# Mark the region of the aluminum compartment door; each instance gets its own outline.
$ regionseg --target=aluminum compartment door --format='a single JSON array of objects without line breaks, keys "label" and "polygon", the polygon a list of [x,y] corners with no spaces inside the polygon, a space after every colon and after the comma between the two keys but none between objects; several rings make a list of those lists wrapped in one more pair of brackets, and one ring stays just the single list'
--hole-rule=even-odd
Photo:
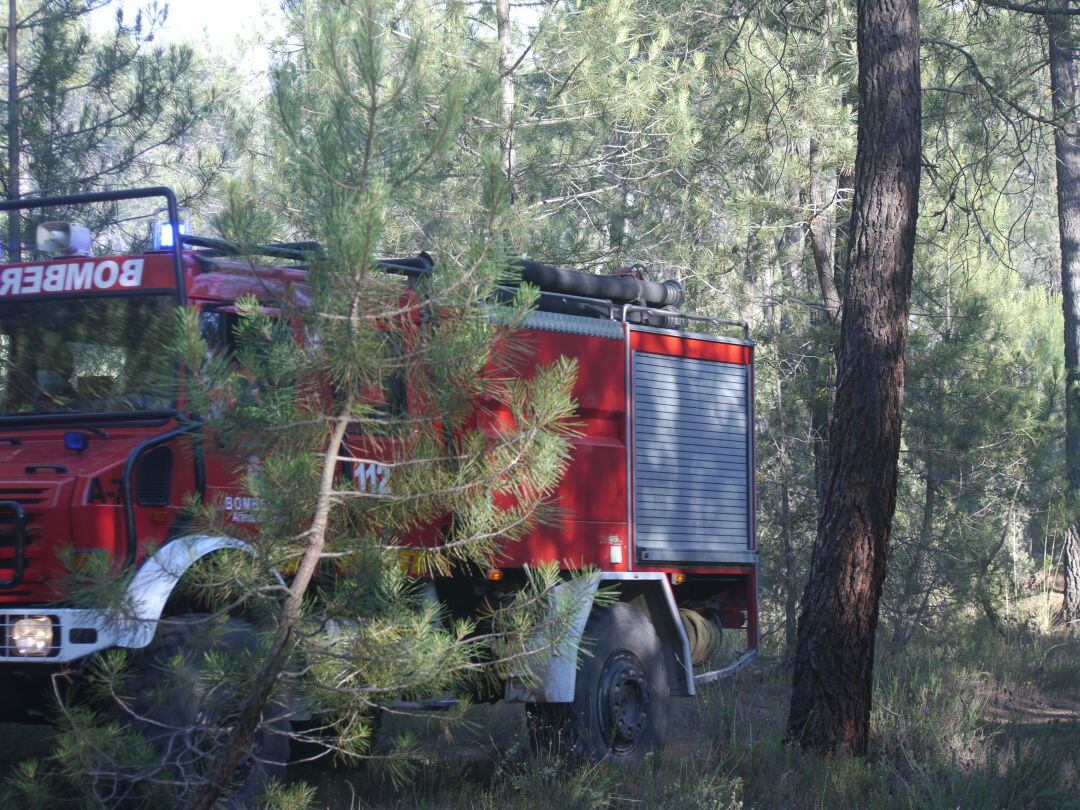
[{"label": "aluminum compartment door", "polygon": [[754,562],[757,553],[751,548],[748,377],[751,366],[670,356],[635,351],[632,358],[633,390],[634,531],[636,555],[639,562]]}]

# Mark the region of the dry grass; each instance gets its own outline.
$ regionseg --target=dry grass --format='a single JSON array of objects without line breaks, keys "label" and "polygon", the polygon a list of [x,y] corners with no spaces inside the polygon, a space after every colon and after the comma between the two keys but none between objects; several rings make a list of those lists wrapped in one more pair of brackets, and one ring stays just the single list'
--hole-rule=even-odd
[{"label": "dry grass", "polygon": [[763,663],[735,680],[705,688],[696,699],[679,701],[665,753],[632,772],[604,766],[573,767],[528,755],[521,730],[520,709],[508,705],[474,709],[472,726],[450,741],[418,721],[391,723],[386,730],[427,737],[422,760],[408,784],[395,786],[376,767],[334,770],[312,769],[292,774],[317,786],[317,805],[332,808],[545,808],[556,810],[667,807],[722,809],[736,807],[849,808],[1018,808],[1080,807],[1080,641],[1020,632],[1004,640],[976,623],[962,642],[945,649],[913,649],[897,660],[883,659],[878,666],[878,688],[872,724],[873,752],[865,759],[800,754],[782,740],[789,692],[786,674],[774,663]]},{"label": "dry grass", "polygon": [[[977,622],[944,646],[913,647],[898,657],[879,658],[870,756],[862,759],[801,754],[782,739],[789,694],[788,676],[776,662],[762,662],[733,680],[705,687],[695,700],[676,699],[666,752],[629,771],[602,765],[577,766],[531,755],[525,743],[521,707],[502,705],[474,707],[464,724],[448,727],[438,718],[392,718],[383,725],[383,739],[410,735],[419,755],[409,778],[396,784],[378,763],[351,768],[319,762],[290,769],[291,786],[309,785],[314,790],[313,806],[331,808],[535,808],[557,810],[601,810],[605,808],[835,808],[1023,808],[1080,807],[1080,640],[1025,629],[1003,638]],[[44,730],[7,725],[0,729],[0,768],[8,772],[23,758],[47,756],[50,742]],[[281,807],[299,807],[301,802],[282,800]]]}]

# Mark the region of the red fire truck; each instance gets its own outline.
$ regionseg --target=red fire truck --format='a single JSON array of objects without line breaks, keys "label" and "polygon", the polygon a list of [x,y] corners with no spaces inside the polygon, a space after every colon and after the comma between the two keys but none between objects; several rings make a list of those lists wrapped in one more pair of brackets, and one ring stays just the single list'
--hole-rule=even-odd
[{"label": "red fire truck", "polygon": [[[662,743],[669,699],[694,695],[697,685],[734,673],[754,657],[758,641],[754,473],[753,345],[744,325],[681,312],[682,287],[625,276],[598,276],[522,261],[521,276],[541,288],[540,304],[527,323],[526,343],[538,365],[565,355],[578,361],[575,394],[583,427],[556,497],[561,517],[506,548],[497,577],[478,574],[435,578],[428,589],[458,614],[478,609],[493,592],[510,587],[525,565],[547,561],[599,570],[596,577],[567,579],[567,587],[583,588],[571,637],[532,677],[508,678],[498,698],[526,704],[534,729],[567,733],[592,755],[628,759]],[[225,338],[236,300],[249,295],[269,303],[306,284],[302,260],[310,245],[265,245],[266,266],[236,261],[214,241],[182,235],[175,197],[169,188],[153,188],[0,203],[0,211],[68,209],[76,205],[162,198],[169,217],[161,231],[172,243],[137,255],[90,255],[88,235],[78,227],[53,221],[40,227],[37,259],[0,265],[0,682],[0,720],[31,722],[48,708],[34,697],[59,669],[75,677],[94,655],[109,648],[154,649],[161,619],[184,608],[172,597],[195,562],[222,550],[250,545],[237,537],[194,534],[185,526],[185,497],[196,492],[240,521],[247,507],[236,466],[203,443],[178,404],[139,386],[175,307],[196,308],[206,335]],[[135,615],[83,609],[66,604],[63,583],[71,559],[60,559],[67,555],[103,555],[132,571],[128,586]],[[386,272],[410,275],[437,272],[425,255],[382,263]],[[617,602],[594,607],[593,596],[601,587],[615,591]],[[357,474],[376,487],[385,472],[370,464]],[[721,645],[729,658],[715,664]]]}]

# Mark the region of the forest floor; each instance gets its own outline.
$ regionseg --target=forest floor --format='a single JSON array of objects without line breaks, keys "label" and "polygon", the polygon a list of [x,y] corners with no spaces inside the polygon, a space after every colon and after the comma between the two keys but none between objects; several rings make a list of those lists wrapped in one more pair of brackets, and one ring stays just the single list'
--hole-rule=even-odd
[{"label": "forest floor", "polygon": [[[290,767],[289,781],[314,787],[314,806],[340,810],[356,808],[536,808],[558,810],[603,810],[607,808],[845,808],[1080,808],[1080,640],[1016,630],[1006,638],[978,625],[943,647],[913,646],[898,655],[878,655],[870,756],[860,759],[800,754],[782,739],[790,691],[787,671],[775,660],[761,660],[733,679],[707,686],[693,699],[674,699],[665,752],[630,770],[600,765],[575,766],[529,753],[521,707],[506,705],[472,707],[463,721],[449,728],[441,718],[388,718],[379,734],[383,740],[405,737],[418,756],[412,771],[395,779],[386,763],[376,760],[356,768],[320,762]],[[0,725],[0,776],[23,759],[50,755],[49,734],[40,728]]]},{"label": "forest floor", "polygon": [[974,629],[972,636],[946,650],[913,649],[879,660],[870,756],[864,759],[802,755],[782,740],[790,691],[787,671],[776,661],[761,661],[732,680],[704,687],[695,699],[676,699],[664,753],[629,771],[601,765],[575,766],[529,755],[521,708],[503,705],[474,707],[464,727],[442,728],[438,720],[392,720],[383,725],[383,736],[410,735],[421,752],[418,768],[397,784],[376,763],[362,768],[311,766],[293,768],[289,776],[317,787],[317,806],[336,808],[547,808],[554,810],[599,810],[603,808],[836,808],[1023,808],[1080,807],[1080,641],[1023,632],[1004,637]]}]

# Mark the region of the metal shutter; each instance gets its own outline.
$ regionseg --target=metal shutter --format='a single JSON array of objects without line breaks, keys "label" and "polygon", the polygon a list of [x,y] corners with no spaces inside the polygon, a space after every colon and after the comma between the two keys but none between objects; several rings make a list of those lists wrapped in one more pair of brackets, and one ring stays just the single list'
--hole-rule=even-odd
[{"label": "metal shutter", "polygon": [[744,365],[633,352],[633,431],[635,548],[638,560],[662,562],[750,562],[755,555],[750,547],[749,410],[747,399],[749,366]]}]

